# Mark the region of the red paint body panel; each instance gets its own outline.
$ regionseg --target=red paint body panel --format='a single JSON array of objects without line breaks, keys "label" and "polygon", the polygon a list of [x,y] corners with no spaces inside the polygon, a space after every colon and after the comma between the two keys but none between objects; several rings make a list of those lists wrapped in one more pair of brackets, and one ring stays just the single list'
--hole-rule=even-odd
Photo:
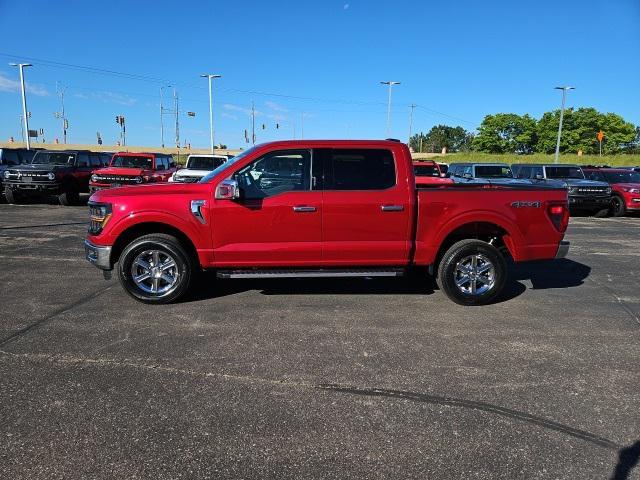
[{"label": "red paint body panel", "polygon": [[[504,242],[516,261],[554,258],[564,234],[555,227],[548,213],[548,205],[567,205],[566,190],[545,188],[486,188],[445,184],[417,190],[409,151],[405,144],[389,141],[284,141],[261,145],[234,162],[229,162],[207,183],[184,184],[164,183],[98,191],[91,198],[91,202],[104,202],[112,204],[112,216],[101,234],[87,238],[96,245],[113,245],[118,237],[130,227],[146,222],[163,223],[179,230],[189,238],[197,249],[201,265],[206,268],[255,267],[384,266],[431,265],[447,235],[463,225],[476,222],[488,222],[499,226],[505,231]],[[257,200],[215,200],[214,195],[218,184],[265,153],[282,149],[347,148],[389,148],[396,161],[396,186],[380,191],[292,191]],[[190,211],[191,200],[206,200],[203,210],[204,225]],[[314,207],[315,211],[302,213],[294,212],[294,206]]]}]

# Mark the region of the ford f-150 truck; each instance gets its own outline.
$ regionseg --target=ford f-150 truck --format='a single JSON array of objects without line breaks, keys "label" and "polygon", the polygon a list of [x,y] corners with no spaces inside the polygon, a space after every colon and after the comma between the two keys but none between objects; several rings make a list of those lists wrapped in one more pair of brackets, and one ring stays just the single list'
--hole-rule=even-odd
[{"label": "ford f-150 truck", "polygon": [[454,184],[416,188],[409,147],[397,141],[278,141],[253,147],[221,165],[195,184],[164,183],[97,191],[90,199],[90,225],[84,248],[87,260],[107,272],[116,268],[121,285],[132,297],[147,303],[168,303],[184,295],[199,269],[214,269],[219,278],[375,276],[399,276],[413,268],[436,275],[440,289],[456,303],[467,305],[483,304],[494,300],[503,289],[507,276],[506,256],[517,262],[562,257],[567,253],[569,243],[562,241],[569,220],[566,189],[544,187],[521,187]]},{"label": "ford f-150 truck", "polygon": [[155,182],[167,182],[176,170],[176,165],[171,155],[150,153],[119,152],[114,154],[108,167],[94,171],[89,184],[89,189],[91,193],[99,190],[126,185],[136,185]]}]

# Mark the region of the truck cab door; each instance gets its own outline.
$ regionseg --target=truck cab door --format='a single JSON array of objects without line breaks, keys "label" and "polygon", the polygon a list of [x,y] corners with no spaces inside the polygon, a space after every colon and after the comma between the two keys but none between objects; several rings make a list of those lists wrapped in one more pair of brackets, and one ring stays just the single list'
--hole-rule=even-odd
[{"label": "truck cab door", "polygon": [[312,179],[312,151],[308,149],[269,151],[247,165],[238,168],[230,177],[237,182],[240,198],[234,200],[226,199],[222,200],[214,199],[212,207],[212,237],[214,261],[217,267],[243,267],[314,266],[320,264],[322,258],[321,241],[322,192],[315,189]]},{"label": "truck cab door", "polygon": [[316,150],[323,159],[324,167],[322,229],[323,264],[332,266],[349,265],[377,266],[392,265],[407,265],[409,257],[414,192],[413,186],[408,185],[407,167],[398,169],[401,158],[395,158],[392,150],[381,148],[343,148]]}]

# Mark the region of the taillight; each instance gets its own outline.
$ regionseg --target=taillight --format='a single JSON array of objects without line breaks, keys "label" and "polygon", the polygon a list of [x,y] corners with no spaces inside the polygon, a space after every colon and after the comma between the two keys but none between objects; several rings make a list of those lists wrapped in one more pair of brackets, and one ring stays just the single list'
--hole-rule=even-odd
[{"label": "taillight", "polygon": [[564,233],[568,225],[569,219],[569,211],[566,204],[550,204],[547,209],[548,215],[550,219],[555,227],[559,232]]}]

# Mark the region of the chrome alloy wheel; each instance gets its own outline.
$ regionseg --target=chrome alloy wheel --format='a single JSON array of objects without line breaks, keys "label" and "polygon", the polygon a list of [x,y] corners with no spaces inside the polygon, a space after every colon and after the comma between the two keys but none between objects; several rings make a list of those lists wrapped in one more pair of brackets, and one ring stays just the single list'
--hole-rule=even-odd
[{"label": "chrome alloy wheel", "polygon": [[457,287],[461,292],[467,295],[481,295],[495,286],[495,270],[494,266],[486,256],[481,254],[475,254],[464,257],[457,263],[454,272],[454,280]]},{"label": "chrome alloy wheel", "polygon": [[157,250],[145,250],[138,255],[131,264],[131,277],[136,286],[146,293],[158,296],[163,296],[172,292],[178,285],[180,276],[175,259],[170,255],[163,251]]}]

